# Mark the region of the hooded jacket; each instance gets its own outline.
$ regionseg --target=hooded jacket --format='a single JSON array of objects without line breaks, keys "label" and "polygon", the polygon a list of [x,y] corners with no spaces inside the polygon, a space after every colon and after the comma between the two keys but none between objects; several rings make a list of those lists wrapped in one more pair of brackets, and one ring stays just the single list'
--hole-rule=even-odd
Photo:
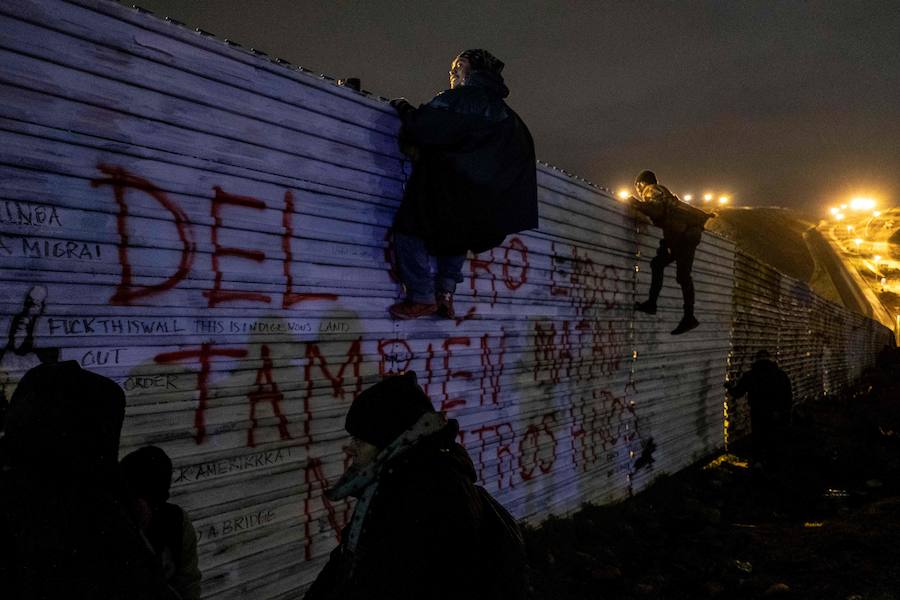
[{"label": "hooded jacket", "polygon": [[750,370],[741,376],[737,382],[731,389],[731,393],[734,398],[739,398],[746,394],[751,408],[751,414],[752,426],[760,424],[764,426],[769,423],[789,424],[792,406],[792,388],[790,379],[784,371],[774,362],[768,359],[759,359],[753,363]]},{"label": "hooded jacket", "polygon": [[12,600],[168,600],[172,599],[160,568],[120,501],[117,456],[125,403],[124,393],[112,380],[81,369],[75,361],[36,366],[25,374],[12,397],[4,441],[5,453],[0,479],[0,578],[5,598]]},{"label": "hooded jacket", "polygon": [[471,72],[464,85],[443,92],[417,109],[401,110],[401,145],[415,146],[417,157],[394,225],[397,231],[423,239],[430,255],[463,255],[468,250],[478,253],[500,245],[508,234],[538,227],[538,215],[535,154],[533,140],[525,124],[503,100],[510,93],[499,74],[482,70]]},{"label": "hooded jacket", "polygon": [[633,199],[632,205],[639,211],[649,217],[653,224],[663,230],[663,237],[669,241],[681,237],[687,237],[696,238],[698,242],[706,221],[714,215],[681,201],[664,186],[657,184],[645,185],[640,199]]},{"label": "hooded jacket", "polygon": [[[499,567],[501,557],[494,556],[496,537],[492,531],[485,531],[485,512],[489,507],[482,499],[483,491],[475,486],[476,473],[466,451],[454,441],[458,431],[456,422],[452,420],[436,432],[421,438],[407,451],[386,462],[378,472],[372,497],[361,494],[351,523],[342,532],[340,545],[332,552],[329,561],[305,596],[306,600],[411,600],[492,599],[521,597],[517,582],[525,582],[521,564],[517,572]],[[365,510],[361,522],[355,523],[360,510]]]}]

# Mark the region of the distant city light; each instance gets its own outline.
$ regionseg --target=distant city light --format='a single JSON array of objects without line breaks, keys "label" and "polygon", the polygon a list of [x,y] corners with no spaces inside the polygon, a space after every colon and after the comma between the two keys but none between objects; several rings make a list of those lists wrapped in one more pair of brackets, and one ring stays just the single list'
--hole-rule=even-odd
[{"label": "distant city light", "polygon": [[875,207],[876,203],[874,199],[867,197],[854,197],[850,203],[850,208],[853,210],[871,210]]},{"label": "distant city light", "polygon": [[853,240],[857,247],[861,245],[863,242],[864,241],[860,238],[856,238]]},{"label": "distant city light", "polygon": [[722,205],[726,204],[729,202],[729,198],[726,196],[721,196],[719,199],[719,203]]},{"label": "distant city light", "polygon": [[685,194],[683,198],[685,200],[683,201],[689,202],[693,199],[693,195],[691,194]]},{"label": "distant city light", "polygon": [[622,199],[626,199],[630,197],[630,192],[624,189],[623,189],[618,192],[618,196]]},{"label": "distant city light", "polygon": [[844,214],[839,212],[840,213],[835,214],[835,219],[839,221],[844,219]]},{"label": "distant city light", "polygon": [[703,199],[706,202],[708,202],[712,200],[713,198],[713,194],[709,193],[705,193],[707,194],[704,194]]},{"label": "distant city light", "polygon": [[881,212],[877,210],[876,210],[871,214],[875,217],[879,217],[881,214]]},{"label": "distant city light", "polygon": [[847,208],[847,204],[841,204],[840,206],[841,210],[846,210]]},{"label": "distant city light", "polygon": [[836,215],[839,211],[839,209],[835,207],[831,207],[833,208],[830,208],[830,212],[832,215]]},{"label": "distant city light", "polygon": [[853,231],[854,227],[851,225],[847,225],[847,231],[849,232]]},{"label": "distant city light", "polygon": [[880,261],[881,260],[881,256],[879,255],[874,255],[874,257],[873,258],[876,263]]}]

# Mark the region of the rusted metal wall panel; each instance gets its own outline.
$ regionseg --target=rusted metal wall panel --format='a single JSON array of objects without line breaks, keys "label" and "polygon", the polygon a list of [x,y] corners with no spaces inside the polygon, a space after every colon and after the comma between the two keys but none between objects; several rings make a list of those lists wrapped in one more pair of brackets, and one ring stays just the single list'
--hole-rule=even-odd
[{"label": "rusted metal wall panel", "polygon": [[[790,287],[782,277],[735,252],[732,243],[705,233],[694,267],[701,328],[677,339],[668,334],[680,317],[681,295],[670,266],[658,316],[633,315],[632,304],[646,293],[658,235],[609,194],[555,168],[538,165],[541,228],[508,238],[503,246],[469,259],[457,297],[458,319],[392,322],[386,309],[401,293],[390,272],[389,228],[410,166],[396,150],[397,119],[388,104],[153,17],[101,0],[31,0],[0,6],[0,315],[11,331],[0,361],[0,382],[8,397],[20,375],[50,350],[121,382],[129,398],[121,452],[151,443],[164,447],[176,464],[172,498],[188,510],[199,532],[205,597],[294,598],[313,579],[350,513],[350,503],[327,503],[322,493],[346,465],[343,417],[355,393],[387,374],[414,369],[437,407],[455,417],[482,483],[519,517],[534,521],[576,509],[582,502],[616,500],[722,446],[725,373],[744,367],[753,348],[775,340],[800,389],[831,389],[854,377],[883,336],[882,329]],[[24,353],[11,321],[18,315],[29,317],[31,350]],[[794,315],[786,326],[780,304],[786,296]]]}]

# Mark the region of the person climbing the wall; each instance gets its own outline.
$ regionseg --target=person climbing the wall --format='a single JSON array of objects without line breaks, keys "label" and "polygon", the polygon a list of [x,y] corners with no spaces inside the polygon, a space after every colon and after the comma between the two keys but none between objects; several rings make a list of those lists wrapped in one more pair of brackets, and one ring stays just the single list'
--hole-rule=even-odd
[{"label": "person climbing the wall", "polygon": [[483,488],[475,485],[476,471],[465,449],[455,441],[459,430],[457,422],[434,410],[430,399],[418,385],[414,371],[402,375],[390,376],[361,393],[352,403],[345,421],[345,430],[352,436],[349,452],[353,462],[326,496],[333,501],[355,496],[357,500],[352,517],[340,536],[340,543],[306,594],[306,600],[381,600],[522,599],[525,592],[525,557],[521,534],[515,521]]},{"label": "person climbing the wall", "polygon": [[[417,109],[402,97],[391,101],[401,119],[400,143],[402,150],[412,158],[413,166],[401,205],[394,220],[393,239],[396,271],[406,290],[406,299],[391,306],[389,312],[396,319],[413,319],[436,313],[445,318],[454,318],[453,294],[462,277],[461,270],[467,251],[479,253],[501,245],[506,235],[538,226],[536,171],[534,144],[527,126],[503,100],[510,94],[501,74],[505,64],[484,49],[462,51],[451,63],[449,78],[450,88]],[[436,275],[431,274],[431,257],[436,257]]]},{"label": "person climbing the wall", "polygon": [[637,197],[631,197],[631,205],[650,219],[653,224],[662,230],[663,235],[655,256],[651,261],[651,282],[648,300],[635,304],[635,310],[651,315],[656,314],[658,297],[662,288],[664,270],[671,262],[676,262],[676,280],[681,287],[683,299],[683,316],[677,327],[672,331],[671,335],[680,335],[697,327],[699,323],[694,314],[695,292],[691,273],[696,249],[700,242],[706,221],[713,215],[681,201],[665,187],[659,184],[653,171],[645,170],[636,177],[634,185]]},{"label": "person climbing the wall", "polygon": [[781,442],[787,435],[791,420],[793,401],[791,381],[787,374],[772,360],[769,352],[763,348],[755,354],[754,361],[749,371],[745,373],[735,382],[726,383],[726,389],[731,397],[737,399],[747,394],[751,420],[751,436],[754,468],[768,470],[776,466]]},{"label": "person climbing the wall", "polygon": [[172,461],[161,448],[154,446],[144,446],[126,455],[119,463],[123,486],[125,503],[134,521],[156,555],[168,584],[181,600],[199,600],[201,589],[201,573],[198,567],[197,536],[189,517],[179,506],[168,502],[173,468]]}]

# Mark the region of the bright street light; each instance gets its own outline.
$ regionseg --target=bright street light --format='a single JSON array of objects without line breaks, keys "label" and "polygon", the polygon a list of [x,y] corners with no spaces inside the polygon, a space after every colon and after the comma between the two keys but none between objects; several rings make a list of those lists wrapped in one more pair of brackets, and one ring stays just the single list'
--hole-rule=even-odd
[{"label": "bright street light", "polygon": [[719,199],[719,203],[722,205],[727,204],[729,200],[730,199],[726,196],[721,196]]},{"label": "bright street light", "polygon": [[685,194],[683,198],[685,200],[683,201],[689,202],[693,199],[693,195],[691,194]]},{"label": "bright street light", "polygon": [[876,204],[874,199],[866,197],[855,197],[850,201],[850,206],[852,210],[870,210],[874,208]]},{"label": "bright street light", "polygon": [[712,200],[713,198],[713,194],[709,193],[705,193],[707,194],[704,194],[703,199],[706,202],[708,202]]}]

